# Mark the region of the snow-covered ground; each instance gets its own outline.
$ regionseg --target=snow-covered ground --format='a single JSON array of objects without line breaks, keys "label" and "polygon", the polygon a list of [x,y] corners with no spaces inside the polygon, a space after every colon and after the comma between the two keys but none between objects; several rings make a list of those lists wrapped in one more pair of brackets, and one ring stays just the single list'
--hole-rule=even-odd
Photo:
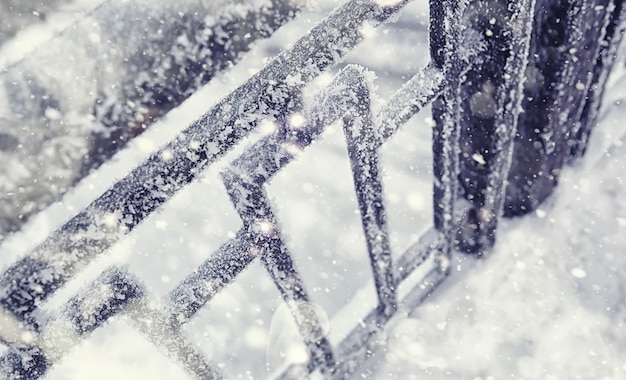
[{"label": "snow-covered ground", "polygon": [[[621,60],[608,89],[601,123],[594,132],[587,156],[564,171],[558,191],[535,214],[503,222],[496,249],[482,260],[461,256],[456,257],[451,275],[426,302],[408,316],[394,319],[386,332],[386,346],[354,378],[510,379],[626,379],[626,193],[622,190],[626,154],[626,71]],[[335,344],[347,326],[356,325],[375,298],[342,129],[333,125],[298,160],[279,173],[268,188],[290,250],[296,260],[314,304],[321,306],[330,325],[329,338]],[[267,130],[263,128],[180,193],[43,306],[53,311],[111,264],[126,265],[157,295],[164,295],[238,230],[241,224],[219,178],[220,170]],[[6,239],[0,247],[0,268],[4,269],[228,93],[261,68],[279,49],[288,46],[318,21],[337,1],[321,0],[268,40],[260,43],[241,63],[217,78],[141,136],[61,200],[31,220],[21,232]],[[231,378],[265,378],[281,364],[280,352],[290,340],[279,326],[286,324],[279,293],[258,261],[246,270],[184,327],[185,334]],[[410,121],[383,149],[384,179],[394,254],[402,253],[432,223],[430,123],[428,108]],[[188,379],[181,366],[163,356],[121,317],[111,321],[64,357],[44,378],[49,379]],[[396,24],[384,25],[345,59],[363,65],[377,73],[377,103],[385,99],[428,60],[426,2],[416,1],[405,8]],[[33,30],[17,36],[11,46],[37,45]],[[16,51],[7,45],[0,52],[0,63],[9,62]],[[327,74],[311,85],[308,91],[314,92],[333,74]]]}]

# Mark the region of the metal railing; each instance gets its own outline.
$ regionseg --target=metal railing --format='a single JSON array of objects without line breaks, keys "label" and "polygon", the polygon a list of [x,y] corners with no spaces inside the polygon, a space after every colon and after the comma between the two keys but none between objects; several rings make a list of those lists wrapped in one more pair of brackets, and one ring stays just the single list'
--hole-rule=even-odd
[{"label": "metal railing", "polygon": [[[303,379],[316,372],[327,378],[348,378],[375,350],[387,322],[396,314],[415,307],[446,278],[453,249],[484,253],[494,244],[498,220],[504,209],[506,188],[524,95],[536,0],[501,1],[505,6],[483,9],[479,2],[431,1],[431,63],[406,82],[375,115],[371,112],[369,83],[360,66],[346,66],[317,97],[312,107],[304,107],[301,97],[303,86],[338,61],[362,39],[362,25],[378,25],[402,9],[408,0],[390,2],[350,0],[333,12],[286,51],[190,125],[184,131],[10,267],[0,276],[1,339],[10,349],[0,360],[0,371],[8,378],[34,379],[41,376],[68,351],[114,315],[125,314],[135,328],[198,379],[221,378],[220,370],[180,334],[181,327],[252,262],[259,258],[290,310],[310,356],[306,365],[290,364],[278,377]],[[324,334],[318,316],[307,307],[309,300],[306,286],[284,241],[278,220],[267,197],[265,185],[318,138],[326,126],[339,120],[343,125],[367,249],[379,303],[335,348]],[[244,226],[161,300],[148,292],[139,279],[118,266],[109,268],[93,283],[70,300],[56,316],[38,314],[38,306],[95,259],[219,159],[267,118],[278,124],[277,130],[249,147],[221,173],[226,190]],[[436,124],[433,135],[434,175],[434,225],[396,260],[392,259],[379,156],[380,148],[409,119],[432,101]],[[470,157],[489,168],[483,176],[479,202],[463,193],[463,165],[468,109],[491,129],[481,151]],[[466,93],[478,71],[493,74],[475,102]],[[413,289],[400,297],[398,287],[417,271],[419,278]],[[487,31],[476,28],[482,22],[492,26]]]}]

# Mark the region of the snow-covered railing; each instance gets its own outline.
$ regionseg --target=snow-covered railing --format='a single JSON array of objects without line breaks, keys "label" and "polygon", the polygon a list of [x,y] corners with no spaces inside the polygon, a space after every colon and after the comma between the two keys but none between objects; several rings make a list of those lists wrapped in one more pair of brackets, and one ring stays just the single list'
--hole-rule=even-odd
[{"label": "snow-covered railing", "polygon": [[[473,41],[483,42],[487,53],[478,53],[467,66],[455,70],[463,84],[434,104],[433,116],[437,120],[439,133],[445,133],[440,124],[461,123],[458,149],[460,167],[453,177],[458,179],[456,188],[448,190],[458,194],[457,214],[453,218],[460,227],[455,238],[461,251],[478,254],[488,251],[495,241],[497,222],[501,212],[506,216],[519,216],[535,210],[552,192],[558,182],[560,172],[565,163],[582,155],[590,133],[597,121],[603,91],[626,27],[626,14],[622,0],[535,0],[530,50],[523,80],[510,80],[526,55],[523,47],[511,40],[509,33],[523,27],[523,22],[510,14],[519,4],[513,1],[489,1],[470,1],[459,20],[470,27],[464,37],[464,47],[479,49]],[[431,28],[436,47],[447,42],[441,38],[451,35],[440,29],[446,26],[432,23]],[[516,119],[515,113],[502,108],[514,106],[520,100],[522,111]],[[449,59],[453,51],[434,56],[435,61]],[[445,1],[431,2],[431,11],[444,7]],[[503,185],[507,185],[504,197],[497,190]],[[435,135],[434,149],[442,149]],[[435,172],[441,171],[439,162],[435,160]],[[512,153],[512,160],[502,158]],[[435,197],[443,190],[436,188]],[[489,37],[480,40],[480,34]],[[515,124],[515,130],[508,129]]]},{"label": "snow-covered railing", "polygon": [[[483,7],[480,2],[430,1],[432,62],[403,85],[376,116],[371,113],[368,70],[352,65],[342,70],[307,109],[300,98],[303,86],[340,59],[362,39],[363,26],[377,26],[402,9],[408,0],[394,1],[348,0],[296,43],[188,127],[184,131],[9,268],[0,278],[0,340],[10,348],[0,362],[0,370],[10,378],[36,379],[69,350],[114,315],[126,314],[134,327],[168,355],[178,360],[191,375],[201,379],[221,377],[219,369],[182,336],[179,329],[253,261],[259,258],[290,309],[310,356],[306,365],[291,364],[277,375],[282,378],[305,378],[314,373],[330,378],[347,378],[372,354],[389,319],[416,306],[446,277],[453,248],[482,253],[494,244],[497,223],[505,203],[505,186],[513,154],[531,40],[535,0],[510,1],[499,7]],[[342,121],[361,218],[379,304],[335,347],[327,340],[316,312],[310,309],[306,286],[286,245],[275,213],[268,200],[264,186],[309,146],[330,123]],[[37,308],[89,263],[135,228],[138,224],[232,148],[266,118],[275,121],[278,129],[249,147],[221,173],[227,192],[244,226],[162,299],[155,299],[137,279],[122,268],[111,267],[54,315],[46,315]],[[391,254],[379,162],[380,147],[410,118],[429,102],[434,102],[434,225],[394,262]],[[459,194],[465,146],[467,109],[493,127],[483,151],[467,155],[487,168],[478,203]],[[481,90],[467,97],[468,81],[477,71],[490,72],[489,82],[480,83]],[[476,28],[476,16],[487,24],[492,26],[482,31]]]},{"label": "snow-covered railing", "polygon": [[[0,185],[0,243],[10,233],[19,230],[29,217],[57,200],[80,180],[110,158],[131,140],[180,104],[214,77],[239,61],[254,42],[267,37],[297,14],[304,4],[298,0],[271,0],[259,2],[244,0],[188,0],[175,2],[160,0],[108,0],[46,43],[45,49],[36,49],[20,60],[0,70],[0,159],[3,163],[0,174],[4,179]],[[7,6],[14,12],[0,16],[0,20],[18,18],[14,13],[25,13],[28,8],[44,9],[31,1]],[[63,1],[49,2],[48,7]]]}]

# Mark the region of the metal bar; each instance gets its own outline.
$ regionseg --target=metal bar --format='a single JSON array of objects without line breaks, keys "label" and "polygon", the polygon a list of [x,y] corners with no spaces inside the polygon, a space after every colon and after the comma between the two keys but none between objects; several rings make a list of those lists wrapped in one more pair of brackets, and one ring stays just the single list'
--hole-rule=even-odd
[{"label": "metal bar", "polygon": [[167,304],[148,299],[144,297],[128,309],[127,313],[133,326],[146,337],[165,355],[171,357],[181,363],[187,372],[199,380],[216,380],[224,378],[215,364],[210,361],[196,348],[194,344],[187,341],[180,332],[179,325],[172,318],[167,307]]},{"label": "metal bar", "polygon": [[55,201],[91,171],[97,168],[153,123],[182,102],[216,75],[238,62],[257,40],[267,37],[297,14],[306,2],[293,0],[270,0],[261,4],[243,0],[189,0],[173,3],[162,0],[137,0],[132,2],[109,0],[48,42],[44,49],[38,49],[13,65],[0,70],[0,139],[5,143],[1,149],[6,168],[21,167],[22,176],[7,175],[4,183],[0,184],[0,243],[8,233],[19,230],[30,216]]},{"label": "metal bar", "polygon": [[345,95],[350,99],[350,109],[343,118],[344,132],[346,139],[363,229],[373,274],[375,286],[379,301],[380,311],[385,315],[392,316],[397,308],[395,281],[391,255],[391,245],[389,239],[387,217],[384,205],[382,180],[379,165],[379,148],[382,144],[382,138],[374,124],[370,104],[369,86],[362,71],[352,67],[347,67],[341,74],[343,80],[339,82],[348,88]]},{"label": "metal bar", "polygon": [[[537,0],[531,45],[522,105],[524,112],[520,114],[504,211],[506,216],[519,216],[535,210],[553,191],[558,182],[560,173],[570,154],[579,155],[584,151],[584,141],[595,119],[600,104],[595,91],[603,87],[605,80],[600,77],[604,64],[610,66],[611,54],[603,45],[608,42],[606,38],[610,32],[611,17],[621,17],[610,11],[623,1],[595,0]],[[602,54],[610,54],[605,61]],[[623,31],[624,23],[623,18],[620,25]],[[617,40],[621,38],[618,31]]]},{"label": "metal bar", "polygon": [[[310,313],[304,313],[300,305],[309,303],[309,299],[303,281],[297,270],[289,252],[282,239],[279,227],[263,185],[267,177],[265,177],[267,160],[262,155],[254,160],[236,160],[232,167],[222,173],[227,190],[236,209],[255,243],[253,247],[258,253],[265,268],[274,282],[292,314],[311,357],[310,362],[312,366],[319,368],[326,374],[330,373],[334,363],[334,356],[330,345],[317,315]],[[288,154],[285,148],[280,154]],[[274,153],[272,149],[264,151]]]},{"label": "metal bar", "polygon": [[246,229],[240,229],[235,237],[224,244],[215,252],[195,271],[186,278],[173,290],[169,294],[167,298],[170,309],[171,319],[179,324],[185,323],[220,291],[231,282],[257,257],[254,247],[254,243]]},{"label": "metal bar", "polygon": [[[495,94],[497,111],[493,118],[494,124],[493,138],[489,148],[488,160],[489,172],[486,179],[486,186],[483,204],[476,214],[479,235],[477,241],[477,252],[483,253],[495,244],[498,221],[502,215],[503,211],[507,179],[511,168],[513,149],[524,91],[524,79],[527,66],[535,5],[535,0],[516,0],[514,4],[514,10],[503,30],[505,43],[508,47],[507,54],[508,56],[502,69],[502,82],[497,88]],[[503,54],[501,50],[489,50],[489,54],[498,55]]]},{"label": "metal bar", "polygon": [[580,157],[584,155],[590,135],[597,124],[605,88],[610,72],[614,65],[617,55],[618,48],[621,44],[626,28],[626,9],[622,0],[612,0],[609,5],[602,9],[597,10],[607,12],[608,22],[604,29],[604,36],[599,42],[600,48],[597,56],[597,60],[593,70],[593,76],[588,86],[585,104],[580,119],[579,128],[572,133],[571,140],[575,142],[572,146],[570,155],[574,158]]},{"label": "metal bar", "polygon": [[[444,1],[445,7],[442,33],[446,33],[444,50],[448,53],[441,58],[449,88],[433,111],[436,124],[434,138],[435,168],[436,179],[435,186],[436,226],[446,233],[446,240],[455,244],[458,249],[466,253],[483,254],[490,250],[494,243],[498,219],[501,213],[503,187],[509,171],[512,142],[515,134],[523,88],[523,77],[527,61],[534,1],[502,1],[488,0],[453,4]],[[454,31],[446,30],[454,21]],[[471,60],[467,50],[475,52]]]},{"label": "metal bar", "polygon": [[115,315],[128,315],[132,325],[152,342],[166,355],[178,360],[187,371],[198,379],[221,379],[221,375],[214,365],[206,360],[193,346],[189,344],[179,332],[180,323],[171,323],[178,320],[172,318],[168,307],[153,300],[149,301],[144,288],[136,278],[120,268],[112,267],[105,271],[87,288],[69,300],[59,315],[45,320],[37,332],[23,331],[21,337],[28,340],[12,343],[9,353],[0,358],[0,368],[5,376],[33,380],[45,375],[48,369],[95,330]]},{"label": "metal bar", "polygon": [[202,170],[222,156],[253,129],[262,117],[276,117],[287,113],[295,105],[289,100],[298,93],[303,85],[288,86],[286,79],[291,75],[299,75],[303,83],[307,83],[324,69],[340,60],[362,37],[358,29],[365,23],[381,23],[404,6],[408,1],[400,1],[391,7],[364,0],[352,0],[337,9],[296,43],[293,48],[281,54],[243,85],[231,93],[177,137],[154,154],[143,164],[126,176],[27,255],[9,268],[0,279],[0,304],[24,321],[36,309],[36,305],[48,297],[95,257],[112,245],[197,176]]},{"label": "metal bar", "polygon": [[0,359],[2,366],[2,373],[13,378],[36,379],[44,375],[48,369],[78,343],[111,317],[121,312],[129,305],[144,296],[144,290],[131,275],[117,268],[110,268],[104,272],[91,284],[76,296],[69,300],[59,315],[55,317],[44,316],[38,331],[27,330],[27,326],[18,328],[19,340],[7,342],[12,349]]},{"label": "metal bar", "polygon": [[456,208],[458,188],[457,179],[460,173],[458,154],[460,148],[459,144],[460,132],[460,92],[461,80],[466,70],[465,65],[458,55],[461,31],[457,30],[464,3],[460,3],[450,0],[430,0],[430,51],[432,60],[436,67],[443,72],[445,83],[443,92],[433,104],[433,117],[435,124],[433,131],[433,167],[434,181],[433,190],[434,224],[435,228],[443,233],[445,242],[443,248],[444,253],[450,253],[457,238],[455,228],[457,215]]},{"label": "metal bar", "polygon": [[[395,277],[398,281],[398,286],[405,280],[418,268],[425,269],[425,274],[400,302],[400,311],[408,312],[420,304],[439,286],[449,273],[449,264],[447,260],[447,255],[443,253],[443,242],[435,237],[442,234],[432,227],[424,233],[412,247],[405,251],[399,260]],[[380,346],[379,338],[386,325],[393,316],[381,313],[379,308],[375,308],[368,313],[348,334],[338,345],[336,352],[338,362],[330,378],[337,379],[349,379],[355,372]],[[291,365],[283,373],[278,376],[279,379],[298,379],[307,378],[313,370],[302,365]],[[412,263],[417,254],[422,259],[415,265],[404,265],[401,263]]]}]

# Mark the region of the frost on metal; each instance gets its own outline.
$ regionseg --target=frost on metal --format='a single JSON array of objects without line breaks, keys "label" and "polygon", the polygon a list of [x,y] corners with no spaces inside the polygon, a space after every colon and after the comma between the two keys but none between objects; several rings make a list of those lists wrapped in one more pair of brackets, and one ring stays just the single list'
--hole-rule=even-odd
[{"label": "frost on metal", "polygon": [[[294,159],[320,136],[326,126],[339,119],[343,123],[366,243],[378,297],[378,307],[365,317],[365,328],[357,327],[340,345],[341,354],[337,356],[325,336],[315,333],[322,330],[321,323],[315,315],[305,318],[297,307],[290,307],[311,359],[305,366],[292,365],[280,376],[286,378],[301,378],[318,369],[324,376],[341,378],[351,374],[376,346],[376,337],[398,308],[397,288],[402,278],[416,268],[403,265],[401,273],[392,263],[380,174],[379,149],[401,124],[381,117],[395,111],[398,118],[405,121],[439,93],[442,76],[431,66],[424,71],[433,75],[426,81],[424,73],[417,75],[395,94],[377,118],[385,122],[374,122],[369,99],[370,87],[362,67],[348,66],[338,74],[334,82],[319,95],[313,107],[302,113],[302,123],[292,123],[289,118],[283,119],[276,133],[262,139],[247,150],[223,173],[223,178],[232,201],[244,224],[242,232],[250,241],[252,255],[259,257],[288,305],[307,304],[309,300],[305,287],[281,235],[280,227],[263,186],[280,170]],[[188,284],[195,290],[180,290],[173,304],[178,304],[192,294],[210,294],[212,278],[196,278]],[[428,292],[445,276],[446,270],[437,262],[432,262],[432,279],[423,288]],[[426,244],[419,258],[413,257],[417,262],[422,262],[439,250]]]},{"label": "frost on metal", "polygon": [[582,156],[589,136],[598,118],[604,86],[615,59],[616,51],[622,39],[626,25],[623,1],[603,0],[583,0],[569,1],[537,0],[535,15],[535,32],[532,39],[524,89],[523,112],[520,116],[505,208],[505,215],[522,215],[535,209],[555,189],[563,164],[574,158]]},{"label": "frost on metal", "polygon": [[[257,74],[221,101],[204,115],[193,123],[175,139],[155,153],[143,164],[135,169],[63,226],[25,257],[9,268],[0,282],[0,303],[26,318],[42,300],[64,283],[95,256],[109,247],[199,174],[201,170],[221,157],[252,130],[263,117],[275,118],[288,113],[298,105],[293,101],[303,85],[288,86],[285,81],[288,76],[299,74],[305,83],[315,77],[324,69],[338,60],[362,38],[355,26],[368,21],[382,21],[398,9],[374,6],[366,1],[353,0],[339,8],[309,33],[297,42],[292,49],[281,54]],[[111,215],[121,216],[116,220]],[[97,229],[104,224],[107,228]]]},{"label": "frost on metal", "polygon": [[569,144],[571,150],[570,155],[575,158],[582,156],[585,152],[590,135],[593,129],[598,122],[604,91],[609,75],[616,61],[618,48],[622,42],[626,28],[626,10],[623,1],[614,1],[605,7],[596,6],[596,12],[607,12],[608,16],[608,22],[605,26],[602,38],[599,42],[600,47],[598,51],[597,61],[593,70],[593,75],[586,89],[587,93],[584,107],[581,114],[580,122],[575,126],[577,127],[571,134],[573,142]]},{"label": "frost on metal", "polygon": [[[522,88],[532,27],[534,0],[521,1],[470,1],[461,3],[446,1],[431,1],[432,17],[443,18],[443,24],[434,32],[440,35],[431,49],[433,57],[450,82],[442,97],[434,103],[433,113],[436,124],[433,147],[435,158],[435,223],[446,235],[450,244],[454,242],[461,251],[482,254],[494,244],[497,221],[502,211],[504,191],[511,160],[511,154],[522,97]],[[472,57],[467,50],[475,52]]]},{"label": "frost on metal", "polygon": [[[444,72],[450,84],[440,99],[434,102],[433,113],[436,124],[433,147],[435,158],[435,224],[463,251],[482,254],[494,244],[497,217],[521,215],[533,210],[553,191],[564,163],[584,153],[586,142],[598,115],[602,92],[624,32],[624,11],[622,1],[598,0],[582,0],[564,1],[539,0],[535,1],[430,1],[431,17],[442,22],[431,22],[431,53],[433,60]],[[454,185],[441,178],[459,178]],[[468,52],[481,51],[469,60]],[[500,193],[504,185],[506,189],[504,199]],[[452,145],[442,144],[444,138]]]},{"label": "frost on metal", "polygon": [[[286,121],[288,116],[301,110],[300,91],[305,84],[338,60],[362,38],[359,26],[365,22],[375,26],[400,9],[405,2],[395,2],[392,7],[361,0],[352,0],[336,10],[294,45],[196,121],[174,140],[162,148],[49,237],[43,243],[7,269],[0,280],[0,304],[10,326],[18,326],[24,332],[16,338],[0,328],[2,342],[11,348],[0,361],[3,372],[9,376],[38,378],[73,345],[114,315],[121,314],[130,318],[131,324],[167,353],[180,361],[195,378],[218,378],[219,372],[179,336],[179,328],[254,259],[259,256],[291,310],[311,356],[306,372],[316,369],[329,374],[336,371],[339,358],[335,357],[316,316],[300,308],[308,299],[305,287],[282,240],[278,224],[262,186],[316,138],[327,123],[340,118],[344,121],[368,249],[381,306],[372,312],[387,320],[397,309],[396,289],[400,278],[407,277],[407,266],[398,274],[391,261],[377,160],[378,148],[401,125],[439,92],[444,77],[432,66],[409,81],[393,98],[393,103],[383,110],[374,124],[367,98],[359,99],[369,88],[361,69],[348,68],[307,115],[303,127],[284,125],[277,134],[260,141],[223,173],[230,197],[244,222],[244,228],[179,285],[163,300],[152,300],[139,282],[118,268],[111,268],[86,290],[72,299],[60,315],[41,315],[38,306],[97,256],[135,228],[140,222],[241,140],[262,120]],[[445,275],[447,267],[434,259],[430,272],[434,279],[421,287],[427,294]],[[430,256],[441,251],[429,245],[420,255]],[[374,334],[383,327],[376,323]],[[56,108],[47,112],[58,116]],[[359,361],[367,356],[356,355]],[[297,83],[289,78],[301,78]]]},{"label": "frost on metal", "polygon": [[156,120],[181,103],[218,73],[237,62],[254,41],[266,37],[294,16],[300,8],[299,2],[291,0],[238,1],[189,0],[173,2],[143,0],[137,1],[109,0],[88,15],[16,64],[0,70],[0,158],[4,164],[0,168],[0,241],[9,233],[18,229],[27,218],[53,202],[90,171],[105,161]]},{"label": "frost on metal", "polygon": [[[281,378],[306,378],[314,374],[330,378],[349,378],[378,347],[386,325],[395,316],[421,303],[447,275],[453,248],[482,253],[493,245],[498,218],[502,211],[513,146],[523,93],[531,78],[540,82],[541,74],[526,68],[535,0],[507,1],[431,1],[431,63],[399,89],[375,116],[371,108],[371,73],[358,66],[345,67],[307,108],[301,99],[303,86],[340,59],[362,38],[360,26],[380,24],[407,2],[352,0],[340,7],[295,44],[224,99],[23,258],[11,266],[0,278],[0,339],[10,349],[0,360],[0,370],[9,376],[33,379],[42,376],[64,353],[113,316],[122,317],[167,354],[179,361],[192,376],[201,379],[222,377],[216,367],[181,336],[181,328],[252,262],[258,258],[283,298],[302,341],[306,363],[286,363],[276,375]],[[334,347],[326,336],[330,327],[320,311],[311,307],[307,287],[287,247],[278,218],[264,188],[280,170],[298,158],[335,121],[343,126],[367,251],[362,257],[370,260],[378,304]],[[53,316],[40,312],[39,306],[92,260],[132,230],[172,196],[233,147],[262,122],[270,120],[279,127],[250,146],[221,173],[227,193],[243,223],[241,229],[161,299],[154,299],[140,282],[122,268],[110,268]],[[380,148],[413,115],[434,99],[434,226],[397,259],[392,256],[381,177]],[[181,58],[189,55],[210,59],[213,50],[194,49],[203,27],[179,30],[173,56],[155,63],[156,71],[137,76],[129,87],[120,90],[171,105],[192,88],[177,82],[174,95],[159,87],[163,78],[191,66]],[[140,127],[147,119],[138,119],[126,106],[96,102],[101,121],[132,116],[130,128]],[[615,36],[621,34],[622,8],[614,6],[606,25],[615,24]],[[43,112],[51,119],[64,119],[58,108],[48,106]],[[102,125],[100,132],[114,134],[118,124]],[[214,20],[202,19],[206,25],[215,25]],[[11,147],[10,137],[0,142]],[[97,92],[99,100],[107,97]]]},{"label": "frost on metal", "polygon": [[467,62],[462,61],[456,53],[461,45],[461,37],[463,30],[458,30],[457,24],[461,16],[464,4],[451,1],[440,1],[430,0],[430,15],[431,41],[430,52],[432,61],[443,73],[447,82],[443,92],[433,104],[433,118],[436,124],[433,130],[433,172],[434,176],[433,193],[434,225],[444,236],[445,251],[450,251],[455,238],[453,217],[458,196],[456,179],[459,175],[459,162],[458,154],[460,133],[459,128],[460,110],[460,82],[466,70]]},{"label": "frost on metal", "polygon": [[100,275],[93,283],[70,299],[61,311],[55,314],[37,315],[36,326],[28,327],[21,323],[15,327],[16,338],[13,339],[2,330],[2,340],[10,349],[0,360],[0,372],[12,379],[36,379],[45,374],[47,370],[98,327],[106,323],[109,318],[118,315],[124,315],[134,327],[163,352],[181,363],[184,368],[198,379],[217,379],[222,377],[215,365],[207,360],[178,333],[180,324],[163,302],[150,298],[142,284],[122,268],[111,267]]}]

